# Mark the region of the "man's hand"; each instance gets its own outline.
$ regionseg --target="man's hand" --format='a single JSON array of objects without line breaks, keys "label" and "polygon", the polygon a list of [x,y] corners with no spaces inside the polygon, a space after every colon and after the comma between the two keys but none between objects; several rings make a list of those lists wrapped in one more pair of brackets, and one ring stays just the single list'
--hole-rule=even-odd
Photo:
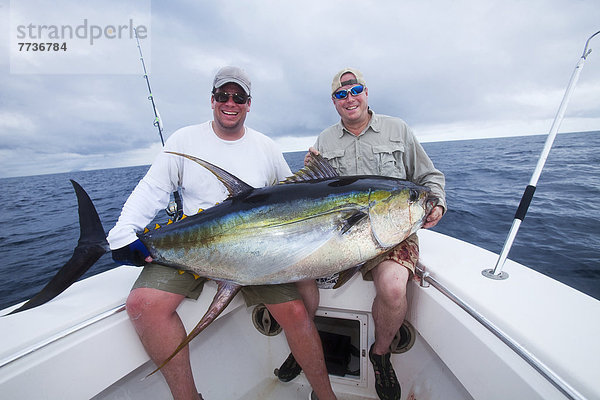
[{"label": "man's hand", "polygon": [[142,266],[153,261],[148,250],[144,244],[138,239],[137,240],[121,248],[112,251],[112,257],[115,262],[122,264],[134,265],[138,266]]},{"label": "man's hand", "polygon": [[314,155],[319,155],[319,153],[314,147],[310,147],[309,150],[309,152],[305,155],[304,160],[304,164],[305,166],[308,165],[308,161],[311,156]]},{"label": "man's hand", "polygon": [[435,226],[443,216],[443,207],[441,206],[435,206],[428,215],[427,215],[425,224],[421,227],[427,229]]}]

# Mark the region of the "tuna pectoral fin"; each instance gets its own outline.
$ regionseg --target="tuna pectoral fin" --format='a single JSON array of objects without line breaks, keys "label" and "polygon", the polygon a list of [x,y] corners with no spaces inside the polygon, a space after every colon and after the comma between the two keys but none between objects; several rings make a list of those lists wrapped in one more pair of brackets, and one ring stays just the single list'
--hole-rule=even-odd
[{"label": "tuna pectoral fin", "polygon": [[105,237],[105,233],[96,210],[89,196],[77,182],[71,180],[77,196],[80,227],[80,236],[77,247],[74,250],[73,255],[42,290],[19,308],[12,311],[11,314],[30,309],[45,303],[53,299],[65,290],[78,279],[104,254],[108,251],[108,244]]},{"label": "tuna pectoral fin", "polygon": [[164,366],[172,359],[176,356],[177,353],[190,343],[190,341],[194,338],[216,319],[232,300],[241,288],[241,286],[228,282],[222,281],[218,281],[218,289],[209,308],[197,325],[187,336],[168,358],[156,369],[147,376],[149,376],[160,370]]},{"label": "tuna pectoral fin", "polygon": [[344,219],[341,231],[342,235],[343,234],[349,231],[350,229],[361,221],[368,216],[368,215],[361,211],[357,210],[356,211],[350,214]]}]

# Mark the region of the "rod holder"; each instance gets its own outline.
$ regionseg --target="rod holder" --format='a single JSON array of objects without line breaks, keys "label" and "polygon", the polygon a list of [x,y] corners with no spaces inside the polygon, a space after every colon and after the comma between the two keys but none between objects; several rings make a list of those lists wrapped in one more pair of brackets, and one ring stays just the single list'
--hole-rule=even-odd
[{"label": "rod holder", "polygon": [[504,280],[508,279],[509,275],[507,272],[501,271],[497,274],[494,273],[494,269],[486,269],[481,272],[483,276],[484,276],[491,279],[498,280]]},{"label": "rod holder", "polygon": [[564,116],[567,106],[585,61],[591,52],[588,48],[590,40],[600,33],[600,30],[589,37],[586,42],[583,53],[578,62],[574,70],[554,120],[535,169],[523,196],[515,216],[510,230],[494,269],[487,269],[482,271],[483,275],[491,279],[500,280],[508,279],[508,274],[501,271],[507,258],[521,223],[525,217],[536,188],[537,182],[540,176],[557,133]]}]

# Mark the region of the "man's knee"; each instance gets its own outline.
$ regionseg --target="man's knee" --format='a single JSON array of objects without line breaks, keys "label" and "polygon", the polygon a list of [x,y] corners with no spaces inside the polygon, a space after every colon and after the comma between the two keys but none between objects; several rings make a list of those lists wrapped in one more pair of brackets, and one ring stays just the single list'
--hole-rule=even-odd
[{"label": "man's knee", "polygon": [[265,305],[269,311],[281,326],[285,330],[293,327],[298,324],[303,324],[310,320],[306,309],[302,300],[293,300],[284,303],[274,304],[267,304]]},{"label": "man's knee", "polygon": [[144,303],[143,294],[137,289],[135,289],[130,292],[128,297],[126,301],[126,310],[131,320],[135,320],[139,319],[143,312],[144,307]]},{"label": "man's knee", "polygon": [[386,260],[381,263],[374,269],[373,274],[374,281],[376,288],[377,294],[389,299],[393,301],[397,299],[401,299],[406,297],[406,288],[410,273],[408,269],[396,262],[391,260]]},{"label": "man's knee", "polygon": [[134,321],[144,317],[146,315],[150,315],[155,318],[174,313],[183,299],[183,296],[176,294],[149,288],[136,288],[131,291],[126,302],[126,309],[130,319]]}]

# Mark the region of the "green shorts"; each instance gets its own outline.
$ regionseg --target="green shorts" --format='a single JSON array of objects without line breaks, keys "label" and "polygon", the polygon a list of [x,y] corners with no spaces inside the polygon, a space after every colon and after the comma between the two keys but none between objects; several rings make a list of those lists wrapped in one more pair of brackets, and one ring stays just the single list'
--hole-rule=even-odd
[{"label": "green shorts", "polygon": [[[197,278],[192,274],[188,272],[181,272],[172,268],[155,264],[147,264],[143,269],[133,286],[132,289],[141,288],[152,288],[172,293],[179,294],[192,299],[198,299],[203,289],[206,278]],[[276,304],[283,303],[294,300],[302,299],[294,283],[288,283],[286,284],[249,286],[243,287],[241,291],[243,295],[247,306],[263,303],[264,304]]]}]

